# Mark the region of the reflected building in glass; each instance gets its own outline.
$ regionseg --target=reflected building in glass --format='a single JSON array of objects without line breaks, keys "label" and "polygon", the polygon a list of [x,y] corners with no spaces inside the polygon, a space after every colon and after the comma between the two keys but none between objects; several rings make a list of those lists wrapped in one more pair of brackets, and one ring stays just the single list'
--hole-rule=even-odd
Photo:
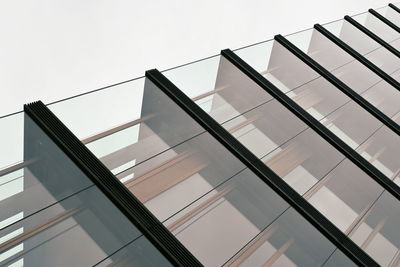
[{"label": "reflected building in glass", "polygon": [[37,101],[26,105],[23,112],[0,118],[0,126],[3,130],[0,177],[0,264],[6,266],[297,266],[400,266],[400,82],[400,8],[391,4],[385,7],[322,25],[286,36],[277,35],[274,39],[232,51],[226,48],[219,55],[166,71],[150,70],[142,77],[47,105]]}]

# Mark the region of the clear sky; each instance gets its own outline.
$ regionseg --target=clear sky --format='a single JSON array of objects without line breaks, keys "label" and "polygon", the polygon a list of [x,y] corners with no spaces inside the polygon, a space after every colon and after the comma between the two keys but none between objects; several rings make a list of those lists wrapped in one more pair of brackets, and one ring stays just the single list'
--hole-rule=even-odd
[{"label": "clear sky", "polygon": [[245,1],[227,0],[178,1],[86,0],[20,0],[16,1],[0,1],[0,116],[21,110],[24,103],[40,99],[46,103],[143,75],[146,69],[155,68],[162,70],[218,53],[223,48],[235,48],[271,38],[277,33],[286,34],[311,27],[315,23],[322,23],[341,18],[347,14],[353,14],[365,11],[369,8],[386,5],[389,1],[343,0],[320,0],[292,1],[249,0]]}]

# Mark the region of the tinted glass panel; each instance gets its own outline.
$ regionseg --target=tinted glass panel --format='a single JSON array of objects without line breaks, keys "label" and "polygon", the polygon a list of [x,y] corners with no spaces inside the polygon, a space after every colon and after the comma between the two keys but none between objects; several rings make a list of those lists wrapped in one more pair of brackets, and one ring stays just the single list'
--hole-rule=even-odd
[{"label": "tinted glass panel", "polygon": [[153,266],[172,266],[156,249],[144,236],[140,236],[129,243],[117,251],[109,257],[105,258],[97,264],[95,266]]},{"label": "tinted glass panel", "polygon": [[373,207],[369,210],[360,222],[356,225],[354,227],[350,233],[351,238],[363,249],[375,259],[380,264],[384,266],[396,266],[400,263],[399,251],[400,243],[399,245],[400,238],[398,228],[400,217],[400,208],[396,199],[385,191],[376,202]]},{"label": "tinted glass panel", "polygon": [[[320,76],[280,44],[274,41],[272,45],[268,43],[258,45],[236,51],[240,56],[262,73],[265,77],[302,107],[350,146],[357,151],[391,179],[393,179],[400,166],[400,162],[395,155],[400,151],[400,137],[393,132],[326,80]],[[375,77],[375,81],[353,84],[360,94],[368,100],[374,98],[369,95],[379,95],[379,99],[383,99],[382,105],[375,105],[379,108],[383,105],[394,121],[400,114],[399,105],[392,99],[400,98],[399,92],[389,85],[383,86],[383,82]],[[351,70],[346,69],[355,61],[344,60],[343,65],[344,69],[336,66],[332,72],[339,78],[350,84],[353,76],[356,81],[369,79],[375,76],[363,72],[367,71],[362,67],[357,78],[357,70],[361,65],[354,66]],[[320,49],[306,50],[310,46],[307,40],[313,40],[314,34],[326,39],[313,29],[290,37],[303,51],[307,51],[313,57],[326,53]],[[261,69],[259,60],[255,60],[251,55],[259,52],[261,47],[270,53],[269,59]],[[360,78],[361,74],[366,75],[367,79]],[[340,61],[336,60],[335,65],[339,65]],[[391,94],[385,95],[385,89]],[[320,57],[324,62],[324,55]],[[384,135],[388,138],[380,138]],[[340,52],[337,57],[340,58]]]},{"label": "tinted glass panel", "polygon": [[384,7],[376,9],[374,10],[376,11],[383,16],[393,23],[397,26],[400,27],[400,13],[399,13],[395,10],[392,8],[388,6]]},{"label": "tinted glass panel", "polygon": [[[340,20],[335,22],[329,23],[324,25],[324,27],[347,44],[366,58],[384,71],[398,81],[400,81],[400,78],[397,71],[400,70],[400,60],[397,56],[393,54],[388,50],[379,44],[348,22],[344,20]],[[397,49],[400,49],[400,42],[399,38],[389,42],[389,44]]]},{"label": "tinted glass panel", "polygon": [[400,34],[395,30],[385,23],[369,12],[358,15],[352,17],[355,20],[362,25],[385,41],[389,43],[399,39],[400,38]]},{"label": "tinted glass panel", "polygon": [[[272,44],[266,43],[236,51],[240,56],[262,73],[265,77],[302,107],[350,146],[357,151],[391,179],[398,171],[400,163],[395,156],[400,150],[400,137],[394,133],[338,89],[315,72],[276,41]],[[390,101],[400,97],[399,92],[386,83],[386,90],[392,94],[384,95],[385,87],[377,86],[370,87],[370,83],[376,83],[377,77],[375,76],[375,81],[355,84],[356,91],[368,99],[373,99],[370,95],[379,95],[379,99],[388,99],[381,104],[390,108],[385,109],[394,120],[400,115],[399,106],[395,100],[390,107]],[[333,72],[338,77],[347,81],[353,78],[344,78],[348,72],[349,76],[357,76],[357,71],[346,69],[355,61],[343,62],[344,70],[337,66]],[[302,42],[298,41],[301,36],[309,36],[308,40],[313,40],[314,33],[323,38],[318,32],[308,31],[296,36],[290,37],[301,49],[306,50],[307,46],[306,37]],[[261,71],[259,60],[255,61],[250,55],[259,52],[262,47],[271,54]],[[313,49],[309,54],[315,57],[324,53],[319,49]],[[374,75],[364,75],[368,78],[364,79],[359,76],[355,80],[367,80]],[[380,138],[383,134],[388,138]],[[334,65],[339,65],[337,59]],[[383,85],[382,81],[377,83]]]},{"label": "tinted glass panel", "polygon": [[[144,203],[147,208],[204,264],[210,266],[224,265],[231,260],[240,263],[246,259],[257,262],[290,262],[294,264],[322,264],[335,249],[331,243],[300,216],[284,201],[219,143],[176,105],[149,80],[132,82],[130,90],[142,90],[139,114],[133,115],[130,105],[120,106],[116,104],[117,108],[131,114],[132,119],[140,118],[135,135],[131,134],[121,148],[106,150],[101,158],[133,194]],[[199,89],[192,92],[190,97],[206,108],[212,108],[221,119],[232,110],[221,100],[220,105],[214,105],[208,100],[213,93],[204,90],[207,84],[197,83]],[[63,112],[69,110],[79,110],[80,101],[71,101],[50,106],[62,120]],[[103,159],[114,153],[132,145],[141,147],[115,157],[115,165],[110,165]],[[100,101],[90,112],[96,122],[105,112],[97,114],[96,109],[110,109],[109,105],[102,105]],[[260,92],[258,96],[267,97],[262,99],[249,95],[247,100],[252,105],[258,105],[271,98]],[[124,96],[129,95],[129,83],[115,87],[114,93],[126,90]],[[248,250],[246,246],[261,236],[264,236],[259,246]],[[67,125],[73,129],[80,126],[70,116]],[[105,138],[111,138],[127,130],[119,128]],[[248,108],[249,104],[238,102],[244,113]],[[218,62],[219,58],[211,58],[208,66]],[[292,232],[294,222],[301,231]],[[112,148],[104,138],[104,148]],[[95,147],[100,138],[89,143]],[[236,131],[241,127],[236,125],[230,131]],[[148,143],[141,141],[148,137],[152,138]],[[215,91],[223,92],[224,88],[217,87]],[[94,103],[102,96],[94,96]],[[133,163],[129,166],[123,165],[129,161]],[[90,125],[85,125],[91,133]],[[234,258],[241,254],[240,260]],[[75,120],[81,119],[76,115]],[[138,83],[145,87],[140,88]],[[86,99],[91,99],[89,94]],[[267,250],[267,254],[262,253]]]},{"label": "tinted glass panel", "polygon": [[[0,261],[2,265],[57,266],[91,266],[105,258],[109,257],[113,258],[114,253],[143,235],[136,228],[85,175],[47,136],[29,117],[25,115],[24,150],[25,163],[30,158],[32,162],[18,172],[24,172],[24,178],[21,192],[12,196],[10,202],[15,210],[15,204],[21,205],[21,211],[17,216],[7,217],[6,222],[2,221],[0,232]],[[138,262],[145,266],[146,258],[158,258],[165,261],[164,257],[149,244],[145,246],[139,246]]]},{"label": "tinted glass panel", "polygon": [[[316,30],[312,29],[303,32],[287,36],[286,38],[317,62],[369,102],[379,109],[389,117],[393,117],[400,112],[400,108],[398,104],[400,100],[400,92],[382,79],[358,61],[332,42],[327,38]],[[396,71],[391,77],[398,75],[400,71]],[[335,55],[333,58],[331,55]]]},{"label": "tinted glass panel", "polygon": [[[347,159],[267,93],[221,56],[219,62],[213,63],[218,66],[216,74],[194,72],[189,66],[164,73],[188,95],[192,94],[191,85],[195,81],[188,78],[198,74],[200,79],[216,79],[211,83],[217,88],[225,88],[216,92],[211,86],[203,89],[214,93],[209,98],[207,106],[199,105],[264,162],[268,166],[346,234],[350,233],[356,223],[363,219],[384,190],[372,179]],[[381,129],[387,129],[352,102],[338,90],[289,54],[285,54],[284,48],[276,43],[268,42],[238,51],[251,64],[255,61],[255,66],[263,75],[291,97],[310,107],[308,111],[326,123],[330,121],[332,130],[352,146],[359,149],[371,136],[351,127],[347,115],[354,113],[355,118],[366,122],[362,128],[372,134]],[[319,90],[333,94],[329,97],[313,97],[313,90]],[[341,129],[347,129],[348,137],[344,134],[339,135]],[[328,104],[317,105],[323,98]],[[310,91],[303,94],[299,93],[306,90]],[[254,94],[257,98],[253,99]]]},{"label": "tinted glass panel", "polygon": [[355,264],[344,255],[341,251],[337,250],[331,255],[331,256],[328,260],[323,266],[333,267],[342,266],[358,266]]}]

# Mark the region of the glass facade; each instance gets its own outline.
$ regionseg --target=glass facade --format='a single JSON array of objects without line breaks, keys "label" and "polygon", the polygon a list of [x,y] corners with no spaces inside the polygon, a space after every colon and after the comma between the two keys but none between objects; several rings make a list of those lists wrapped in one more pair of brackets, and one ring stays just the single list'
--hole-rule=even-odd
[{"label": "glass facade", "polygon": [[0,129],[6,129],[0,144],[4,152],[0,153],[0,264],[6,266],[171,266],[175,265],[188,266],[347,266],[368,265],[397,266],[400,262],[400,236],[397,229],[400,224],[400,127],[400,52],[400,11],[394,4],[300,32],[231,51],[226,49],[219,55],[162,72],[151,70],[145,76],[45,106],[39,102],[26,105],[25,111],[1,118]]},{"label": "glass facade", "polygon": [[[348,236],[352,239],[360,225],[365,225],[367,214],[375,208],[375,203],[381,199],[384,189],[303,122],[222,56],[217,58],[194,64],[215,64],[216,74],[202,73],[202,79],[215,79],[208,84],[215,84],[215,88],[222,88],[212,95],[211,103],[197,102],[201,107],[277,174]],[[347,99],[342,93],[295,58],[288,62],[279,53],[280,62],[295,69],[287,69],[271,65],[274,75],[266,71],[261,74],[293,99],[298,100],[303,109],[307,101],[291,92],[301,92],[304,87],[311,91],[304,94],[317,108],[309,107],[308,112],[321,121],[327,120],[340,122],[337,128],[339,133],[342,125],[362,127],[362,122],[369,123],[363,116],[370,116],[369,113]],[[194,76],[196,67],[189,66],[164,73],[188,95],[195,91],[191,87],[191,81],[178,78]],[[244,59],[251,59],[255,52],[247,50],[263,50],[257,46],[278,45],[267,42],[268,43],[245,48],[236,52]],[[324,98],[317,93],[312,93],[314,89],[333,94],[341,94],[342,100],[337,104],[333,104],[339,99],[332,96]],[[347,114],[340,121],[340,116],[329,114],[342,109],[347,110]],[[356,150],[364,144],[364,149],[370,141],[360,141],[350,146]],[[375,122],[375,127],[366,138],[383,128],[382,124]],[[394,142],[388,145],[399,144],[399,136],[386,129],[394,138]],[[344,134],[339,135],[335,133],[348,144],[350,142]],[[327,109],[324,116],[318,112],[320,108]],[[398,200],[392,197],[393,206],[399,205]],[[361,116],[352,122],[348,122],[352,116]],[[395,255],[388,253],[386,260],[392,259]],[[359,128],[354,128],[353,136],[358,136],[357,132]],[[330,105],[323,103],[324,99],[332,101]],[[368,126],[358,132],[364,134]],[[264,54],[253,58],[266,58]],[[367,231],[360,239],[368,237]],[[296,69],[296,63],[304,65]],[[398,173],[389,179],[397,179]],[[303,79],[300,83],[296,85],[298,79]],[[396,244],[393,239],[390,244]],[[278,76],[284,78],[279,81]],[[395,166],[400,167],[398,162]]]}]

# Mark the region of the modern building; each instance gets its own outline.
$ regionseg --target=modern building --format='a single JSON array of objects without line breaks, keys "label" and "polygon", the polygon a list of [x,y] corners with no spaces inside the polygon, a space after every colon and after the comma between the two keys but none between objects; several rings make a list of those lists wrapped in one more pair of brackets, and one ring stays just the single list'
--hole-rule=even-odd
[{"label": "modern building", "polygon": [[286,36],[277,35],[274,39],[235,50],[222,50],[221,54],[162,72],[155,69],[147,71],[145,76],[47,105],[37,102],[25,105],[24,111],[0,119],[0,129],[5,129],[0,159],[4,166],[0,170],[0,264],[6,266],[199,266],[358,266],[400,266],[400,258],[400,8],[391,4],[386,7],[367,12]]}]

